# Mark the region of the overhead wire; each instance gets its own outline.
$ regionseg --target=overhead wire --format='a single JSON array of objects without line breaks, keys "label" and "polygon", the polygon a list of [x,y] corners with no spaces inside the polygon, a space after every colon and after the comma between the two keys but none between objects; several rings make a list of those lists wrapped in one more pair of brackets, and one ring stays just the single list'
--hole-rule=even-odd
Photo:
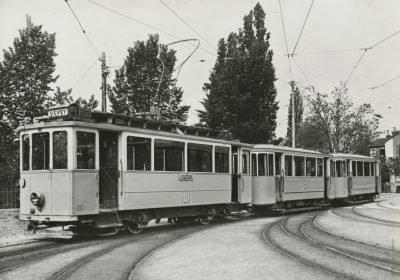
[{"label": "overhead wire", "polygon": [[212,48],[217,51],[217,48],[213,45],[203,36],[197,31],[186,21],[170,7],[162,0],[159,0],[163,5],[179,19],[188,27],[194,32],[201,38]]},{"label": "overhead wire", "polygon": [[69,8],[79,25],[82,30],[83,33],[87,39],[92,48],[96,53],[97,56],[100,57],[100,53],[94,45],[90,38],[89,37],[87,33],[79,19],[71,6],[69,2],[69,0],[65,0],[65,1]]},{"label": "overhead wire", "polygon": [[[182,40],[184,39],[167,31],[161,29],[134,18],[118,11],[96,2],[91,0],[86,0],[89,2],[108,11],[128,19],[142,25],[174,38],[178,40]],[[204,48],[199,48],[203,51],[216,57],[217,55]],[[190,43],[192,46],[196,46],[194,44]]]},{"label": "overhead wire", "polygon": [[289,70],[290,75],[291,79],[292,80],[293,80],[292,69],[291,70],[290,56],[288,47],[287,40],[286,32],[284,22],[282,9],[281,0],[277,0],[279,1],[280,13],[282,24],[284,36],[285,43],[287,54]]},{"label": "overhead wire", "polygon": [[363,52],[358,61],[354,67],[350,74],[347,78],[343,85],[343,89],[344,88],[355,71],[358,66],[365,55],[366,52],[372,49],[389,39],[393,37],[399,33],[400,33],[400,30],[397,31],[386,37],[380,41],[376,43],[371,46],[366,48],[362,48]]},{"label": "overhead wire", "polygon": [[314,2],[314,0],[312,0],[312,1],[307,14],[304,22],[299,35],[298,37],[295,45],[292,52],[292,56],[293,56],[297,47],[301,36],[305,26],[310,13]]},{"label": "overhead wire", "polygon": [[308,79],[306,75],[300,66],[294,58],[293,56],[292,58],[295,64],[299,70],[302,74],[308,84],[308,85],[312,85],[312,84],[309,79]]},{"label": "overhead wire", "polygon": [[73,90],[83,79],[93,67],[96,63],[97,62],[100,60],[96,59],[87,69],[81,76],[74,84],[71,89]]},{"label": "overhead wire", "polygon": [[376,86],[370,87],[369,89],[373,90],[377,88],[381,87],[395,80],[400,78],[400,74],[399,76],[397,76],[380,84]]}]

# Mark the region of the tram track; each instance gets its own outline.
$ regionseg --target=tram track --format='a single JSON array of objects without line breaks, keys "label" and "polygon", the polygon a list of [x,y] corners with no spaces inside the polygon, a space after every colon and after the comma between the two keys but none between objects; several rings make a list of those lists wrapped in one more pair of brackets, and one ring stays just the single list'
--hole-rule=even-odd
[{"label": "tram track", "polygon": [[358,221],[363,222],[379,225],[384,225],[388,226],[399,227],[400,225],[399,223],[395,223],[383,220],[378,220],[374,218],[365,215],[361,215],[355,211],[354,212],[354,208],[357,206],[353,206],[351,209],[347,208],[334,208],[330,209],[330,212],[335,215],[340,217]]},{"label": "tram track", "polygon": [[[312,236],[312,231],[315,227],[313,222],[315,217],[305,216],[291,216],[283,219],[266,227],[263,231],[263,238],[271,247],[280,252],[307,265],[343,279],[390,279],[395,275],[400,276],[400,271],[394,268],[399,267],[399,260],[400,256],[399,252],[395,252],[394,258],[387,256],[388,251],[382,248],[373,256],[362,254],[362,250],[367,249],[368,245],[362,244],[362,248],[356,249],[361,244],[336,236],[330,239],[317,230]],[[342,242],[342,245],[352,244],[352,250],[344,250],[345,246],[336,246]],[[372,249],[373,245],[369,245],[368,249]]]}]

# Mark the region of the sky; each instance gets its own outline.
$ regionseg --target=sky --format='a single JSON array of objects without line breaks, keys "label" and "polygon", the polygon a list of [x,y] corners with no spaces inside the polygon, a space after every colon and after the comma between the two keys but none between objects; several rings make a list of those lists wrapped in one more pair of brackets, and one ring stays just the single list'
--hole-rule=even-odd
[{"label": "sky", "polygon": [[[107,80],[112,83],[115,69],[123,64],[128,49],[138,40],[146,40],[149,34],[159,33],[161,43],[166,44],[182,39],[201,39],[200,47],[182,68],[177,84],[184,89],[183,104],[191,106],[187,124],[193,124],[198,121],[196,109],[203,109],[200,102],[205,96],[202,86],[208,79],[216,58],[217,41],[242,27],[243,17],[253,9],[258,1],[266,12],[266,29],[271,33],[270,44],[274,54],[273,63],[276,69],[277,100],[279,105],[276,136],[285,136],[287,127],[287,113],[290,95],[289,81],[294,80],[300,87],[301,91],[308,86],[314,86],[319,92],[328,93],[348,79],[349,96],[355,104],[369,103],[377,114],[381,115],[379,130],[385,131],[400,127],[400,59],[400,28],[400,0],[280,0],[289,53],[292,53],[297,41],[294,59],[290,59],[292,76],[290,74],[280,9],[279,0],[140,0],[69,0],[70,5],[81,23],[92,44],[88,41],[73,14],[64,0],[0,0],[0,49],[11,47],[15,37],[19,36],[18,30],[26,27],[26,15],[30,15],[33,23],[43,25],[44,30],[56,34],[56,75],[60,75],[56,85],[63,90],[72,88],[72,96],[87,98],[93,93],[101,101],[101,76],[99,54],[105,51],[111,74]],[[177,51],[178,65],[194,50],[193,44],[181,43],[171,46]],[[359,60],[365,48],[373,47]],[[120,13],[110,12],[106,7]],[[303,94],[312,94],[306,90]],[[305,22],[303,32],[299,35]],[[192,27],[187,26],[181,19]]]}]

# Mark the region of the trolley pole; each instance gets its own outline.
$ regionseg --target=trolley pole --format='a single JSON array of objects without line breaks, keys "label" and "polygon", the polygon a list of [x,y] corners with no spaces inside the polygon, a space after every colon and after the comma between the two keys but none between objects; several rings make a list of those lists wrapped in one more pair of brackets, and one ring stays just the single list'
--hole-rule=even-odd
[{"label": "trolley pole", "polygon": [[107,111],[107,104],[106,87],[107,83],[106,82],[109,71],[108,67],[106,65],[106,56],[105,52],[102,52],[102,56],[100,59],[101,63],[102,77],[102,111],[105,112]]}]

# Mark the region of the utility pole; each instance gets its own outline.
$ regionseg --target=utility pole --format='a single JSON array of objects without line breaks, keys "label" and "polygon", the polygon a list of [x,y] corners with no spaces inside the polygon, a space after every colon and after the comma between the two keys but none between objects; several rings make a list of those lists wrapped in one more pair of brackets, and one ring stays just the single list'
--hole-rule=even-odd
[{"label": "utility pole", "polygon": [[291,81],[291,99],[292,119],[292,126],[291,130],[292,142],[292,146],[293,148],[297,147],[295,145],[295,102],[294,85],[294,81]]},{"label": "utility pole", "polygon": [[107,85],[106,80],[109,73],[109,69],[106,65],[106,56],[105,52],[102,52],[102,56],[99,60],[101,61],[102,79],[102,111],[105,112],[107,111],[107,106],[106,85]]}]

